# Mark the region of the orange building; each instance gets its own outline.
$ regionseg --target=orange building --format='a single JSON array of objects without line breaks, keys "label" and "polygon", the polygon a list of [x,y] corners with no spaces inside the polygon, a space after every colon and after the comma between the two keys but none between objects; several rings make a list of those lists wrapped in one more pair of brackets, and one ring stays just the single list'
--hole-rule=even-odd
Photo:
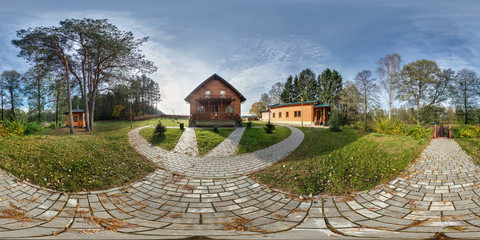
[{"label": "orange building", "polygon": [[[73,126],[76,127],[81,127],[79,128],[85,127],[85,121],[84,114],[84,110],[80,109],[74,109],[73,111],[72,109],[73,121]],[[64,115],[66,115],[66,120],[65,124],[66,126],[70,126],[69,123],[69,118],[68,116],[69,112],[65,112]]]},{"label": "orange building", "polygon": [[246,98],[237,90],[223,78],[216,74],[213,74],[193,90],[184,100],[190,104],[190,111],[189,126],[241,126],[242,119],[240,115],[241,111],[241,103],[245,102]]},{"label": "orange building", "polygon": [[301,124],[303,120],[303,125],[325,125],[328,120],[328,118],[330,111],[330,104],[322,104],[318,101],[306,101],[304,102],[299,102],[284,104],[278,104],[270,106],[269,111],[262,112],[262,120],[276,123],[295,124]]}]

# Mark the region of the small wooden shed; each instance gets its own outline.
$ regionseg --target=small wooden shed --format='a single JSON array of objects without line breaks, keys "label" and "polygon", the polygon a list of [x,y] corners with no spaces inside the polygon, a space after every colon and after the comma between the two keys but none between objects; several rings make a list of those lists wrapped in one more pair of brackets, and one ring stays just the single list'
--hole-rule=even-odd
[{"label": "small wooden shed", "polygon": [[[72,109],[73,121],[73,126],[82,128],[85,127],[85,123],[84,110],[82,109],[74,109],[73,111]],[[65,124],[66,126],[70,126],[69,123],[69,118],[68,116],[69,112],[65,112],[64,115],[66,116],[66,120]]]}]

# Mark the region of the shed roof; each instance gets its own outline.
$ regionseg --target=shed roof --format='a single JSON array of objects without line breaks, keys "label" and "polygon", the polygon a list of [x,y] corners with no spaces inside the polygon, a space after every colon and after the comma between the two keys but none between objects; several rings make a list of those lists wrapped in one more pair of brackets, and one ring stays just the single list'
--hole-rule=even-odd
[{"label": "shed roof", "polygon": [[319,102],[315,100],[313,101],[309,101],[299,102],[289,103],[283,104],[279,104],[271,105],[270,108],[274,108],[279,107],[293,105],[300,104],[304,103],[302,104],[309,104],[316,103],[318,104]]},{"label": "shed roof", "polygon": [[[86,110],[81,109],[72,109],[72,113],[82,113]],[[67,114],[70,112],[66,111],[68,112],[64,112],[63,114]]]},{"label": "shed roof", "polygon": [[209,81],[214,80],[214,79],[219,80],[225,83],[226,86],[230,88],[236,93],[237,93],[240,98],[241,102],[247,101],[246,100],[246,99],[240,92],[224,79],[215,73],[204,81],[193,90],[184,100],[188,102],[193,94]]}]

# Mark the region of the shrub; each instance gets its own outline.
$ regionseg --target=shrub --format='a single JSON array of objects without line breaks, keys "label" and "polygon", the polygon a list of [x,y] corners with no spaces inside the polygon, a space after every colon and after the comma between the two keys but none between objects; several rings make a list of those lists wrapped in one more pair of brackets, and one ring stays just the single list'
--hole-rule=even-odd
[{"label": "shrub", "polygon": [[56,124],[53,122],[49,124],[48,128],[52,128],[52,129],[56,127]]},{"label": "shrub", "polygon": [[271,124],[269,121],[264,128],[265,132],[269,134],[273,133],[273,132],[275,129],[275,125]]},{"label": "shrub", "polygon": [[213,128],[213,132],[219,133],[217,132],[219,132],[218,127],[219,126],[214,126]]},{"label": "shrub", "polygon": [[153,135],[154,133],[154,137],[158,137],[163,136],[167,129],[166,128],[162,123],[163,122],[159,121],[156,126]]},{"label": "shrub", "polygon": [[357,130],[366,131],[374,131],[374,127],[371,121],[366,123],[362,121],[358,121],[354,123],[348,125],[349,128],[352,128]]},{"label": "shrub", "polygon": [[380,118],[374,120],[375,124],[374,123],[374,128],[375,132],[380,133],[392,135],[402,135],[411,136],[417,139],[422,138],[428,137],[432,131],[429,129],[427,129],[421,126],[415,125],[407,125],[401,121],[397,120],[391,120],[387,118]]},{"label": "shrub", "polygon": [[31,134],[37,132],[41,132],[43,129],[43,127],[35,122],[25,122],[24,125],[24,134]]},{"label": "shrub", "polygon": [[480,126],[460,125],[462,126],[460,126],[454,130],[453,131],[455,137],[462,138],[473,138],[480,137]]},{"label": "shrub", "polygon": [[334,111],[331,115],[328,121],[328,125],[330,130],[336,132],[341,131],[340,126],[341,124],[341,120],[339,115],[338,112]]},{"label": "shrub", "polygon": [[17,135],[19,136],[24,134],[25,128],[23,121],[19,120],[20,119],[16,119],[11,121],[6,120],[1,123],[0,136],[4,137],[7,136],[12,136]]}]

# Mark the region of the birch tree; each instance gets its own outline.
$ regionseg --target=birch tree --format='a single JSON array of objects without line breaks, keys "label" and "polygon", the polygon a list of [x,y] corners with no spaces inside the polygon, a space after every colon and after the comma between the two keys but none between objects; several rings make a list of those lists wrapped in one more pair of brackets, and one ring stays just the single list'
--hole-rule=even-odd
[{"label": "birch tree", "polygon": [[388,96],[388,118],[391,119],[392,102],[395,97],[395,87],[397,83],[397,79],[396,76],[400,70],[401,66],[401,58],[399,54],[393,53],[379,59],[378,64],[377,72],[381,80],[381,84],[387,92]]}]

